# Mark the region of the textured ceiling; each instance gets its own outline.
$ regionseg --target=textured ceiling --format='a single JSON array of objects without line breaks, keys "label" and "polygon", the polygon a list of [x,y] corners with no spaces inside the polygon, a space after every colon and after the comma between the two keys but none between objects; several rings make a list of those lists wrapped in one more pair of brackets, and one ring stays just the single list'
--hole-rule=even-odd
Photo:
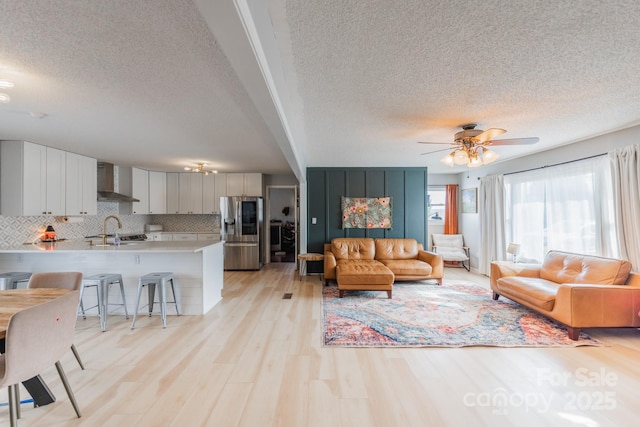
[{"label": "textured ceiling", "polygon": [[470,1],[378,0],[338,2],[303,2],[288,0],[284,9],[278,9],[288,24],[280,43],[289,74],[295,76],[303,119],[307,157],[310,165],[340,164],[345,166],[430,165],[430,171],[452,171],[438,163],[443,153],[425,156],[419,154],[443,147],[419,145],[415,141],[451,141],[460,124],[478,122],[479,128],[500,127],[509,131],[502,138],[539,136],[541,141],[535,146],[495,148],[499,154],[516,156],[640,123],[640,32],[637,27],[640,17],[640,1]]},{"label": "textured ceiling", "polygon": [[[0,2],[0,77],[14,80],[10,104],[0,104],[0,139],[23,139],[121,163],[163,170],[178,170],[197,161],[208,161],[213,168],[228,171],[260,171],[268,173],[290,173],[290,168],[255,107],[195,6],[190,0],[150,1],[66,1],[12,0]],[[34,111],[48,113],[44,119],[33,119],[28,113]]]},{"label": "textured ceiling", "polygon": [[[460,124],[477,121],[479,128],[500,127],[508,131],[502,138],[541,137],[535,146],[495,148],[503,160],[640,124],[640,37],[640,1],[530,1],[504,0],[466,1],[385,0],[308,2],[296,0],[194,0],[81,2],[73,1],[4,0],[0,2],[0,78],[12,79],[16,85],[10,92],[12,103],[0,105],[0,139],[25,139],[116,162],[163,170],[178,170],[186,164],[205,160],[222,171],[298,172],[308,166],[428,166],[431,173],[457,172],[438,163],[443,154],[420,155],[443,147],[419,145],[416,141],[451,141]],[[44,119],[34,119],[28,112],[46,112]]]}]

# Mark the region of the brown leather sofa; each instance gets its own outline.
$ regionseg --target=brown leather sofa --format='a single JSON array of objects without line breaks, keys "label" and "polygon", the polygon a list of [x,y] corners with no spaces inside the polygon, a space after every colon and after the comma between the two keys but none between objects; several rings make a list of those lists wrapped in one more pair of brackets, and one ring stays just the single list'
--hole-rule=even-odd
[{"label": "brown leather sofa", "polygon": [[391,299],[392,284],[396,281],[403,280],[418,280],[435,279],[440,286],[444,270],[442,257],[434,252],[423,251],[423,246],[414,239],[335,238],[330,244],[325,244],[324,263],[324,274],[325,284],[330,280],[336,280],[342,296],[344,290],[385,290]]},{"label": "brown leather sofa", "polygon": [[536,311],[567,326],[569,338],[577,341],[581,329],[593,327],[640,327],[640,274],[631,272],[631,265],[628,261],[594,256],[590,256],[558,251],[549,251],[542,264],[521,264],[506,262],[492,262],[491,267],[491,276],[490,280],[494,301],[501,295]]}]

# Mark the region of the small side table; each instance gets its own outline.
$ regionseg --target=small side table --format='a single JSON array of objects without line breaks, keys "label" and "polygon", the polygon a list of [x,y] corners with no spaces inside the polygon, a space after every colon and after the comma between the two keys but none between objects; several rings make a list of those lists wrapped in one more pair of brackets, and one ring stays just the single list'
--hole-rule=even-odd
[{"label": "small side table", "polygon": [[298,254],[298,260],[300,260],[300,264],[299,279],[301,281],[303,276],[305,276],[307,272],[307,267],[306,263],[309,261],[324,261],[324,255],[317,253],[304,253],[302,254]]}]

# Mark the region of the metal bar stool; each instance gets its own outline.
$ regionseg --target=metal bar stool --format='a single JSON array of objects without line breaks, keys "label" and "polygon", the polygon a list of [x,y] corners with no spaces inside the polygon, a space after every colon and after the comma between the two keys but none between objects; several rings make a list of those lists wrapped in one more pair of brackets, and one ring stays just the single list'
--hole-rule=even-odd
[{"label": "metal bar stool", "polygon": [[[104,274],[98,274],[83,278],[80,294],[80,307],[84,318],[86,319],[85,310],[82,300],[85,288],[90,287],[96,287],[97,295],[97,305],[89,308],[98,308],[102,332],[106,331],[106,322],[108,311],[108,306],[111,305],[123,306],[126,318],[129,319],[126,303],[123,281],[121,274],[112,274],[106,273]],[[122,303],[109,303],[108,296],[111,285],[117,283],[119,283],[121,293]]]},{"label": "metal bar stool", "polygon": [[[137,293],[136,309],[135,309],[131,326],[131,329],[134,329],[135,324],[139,308],[142,290],[144,286],[148,286],[148,298],[149,316],[151,316],[153,311],[154,299],[156,285],[159,285],[159,301],[163,328],[166,328],[166,304],[169,303],[175,304],[176,311],[177,315],[180,315],[179,309],[175,293],[173,273],[169,272],[156,272],[145,275],[140,278]],[[170,282],[172,294],[173,294],[173,301],[167,301],[166,296],[166,288],[167,282]]]},{"label": "metal bar stool", "polygon": [[16,289],[19,282],[28,282],[32,274],[33,273],[27,272],[9,272],[0,274],[0,290]]}]

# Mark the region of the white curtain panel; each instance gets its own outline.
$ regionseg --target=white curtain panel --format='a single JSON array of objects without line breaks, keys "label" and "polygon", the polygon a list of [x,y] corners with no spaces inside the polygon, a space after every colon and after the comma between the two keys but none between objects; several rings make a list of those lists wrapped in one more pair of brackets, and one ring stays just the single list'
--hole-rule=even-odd
[{"label": "white curtain panel", "polygon": [[491,261],[504,260],[506,256],[506,249],[504,221],[504,214],[505,210],[504,199],[504,190],[503,175],[492,175],[481,178],[480,183],[478,199],[478,207],[480,219],[481,243],[479,262],[479,272],[485,275],[489,275],[491,270]]},{"label": "white curtain panel", "polygon": [[613,215],[613,201],[609,165],[606,156],[597,157],[505,176],[506,236],[508,241],[522,244],[519,259],[523,262],[541,262],[546,252],[553,249],[579,253],[614,257],[618,256]]},{"label": "white curtain panel", "polygon": [[634,271],[640,271],[640,145],[636,144],[609,152],[608,156],[611,167],[611,177],[613,185],[613,204],[615,212],[615,220],[620,253],[622,257],[627,259],[632,263]]}]

